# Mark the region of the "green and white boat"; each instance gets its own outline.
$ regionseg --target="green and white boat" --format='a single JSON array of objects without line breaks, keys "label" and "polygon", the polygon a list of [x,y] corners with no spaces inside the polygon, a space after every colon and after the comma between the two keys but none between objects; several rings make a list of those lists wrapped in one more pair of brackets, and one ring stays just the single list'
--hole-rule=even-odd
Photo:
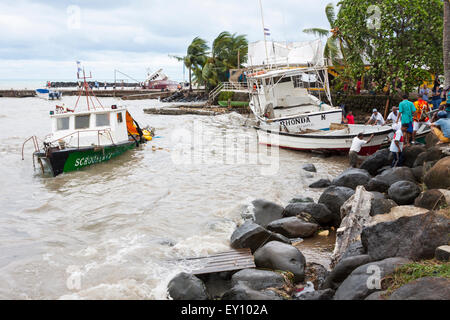
[{"label": "green and white boat", "polygon": [[[36,136],[29,138],[26,142],[32,140],[35,148],[32,161],[36,158],[42,169],[43,173],[47,171],[54,176],[67,172],[75,171],[91,165],[107,161],[124,153],[151,139],[149,132],[145,130],[145,134],[131,116],[125,107],[118,107],[114,105],[107,107],[102,106],[89,87],[84,76],[84,87],[80,91],[77,102],[73,110],[56,105],[56,111],[50,111],[50,117],[52,125],[52,133],[48,135],[40,146]],[[79,100],[85,91],[87,106],[87,110],[75,111]],[[97,106],[93,101],[97,99]]]}]

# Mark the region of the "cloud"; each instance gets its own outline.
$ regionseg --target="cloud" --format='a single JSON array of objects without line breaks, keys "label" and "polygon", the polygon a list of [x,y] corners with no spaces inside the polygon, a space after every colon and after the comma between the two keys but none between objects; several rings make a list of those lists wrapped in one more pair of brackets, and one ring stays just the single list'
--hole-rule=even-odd
[{"label": "cloud", "polygon": [[[74,76],[72,65],[75,60],[81,60],[90,65],[95,76],[103,78],[111,76],[115,68],[137,77],[144,78],[146,68],[164,68],[168,75],[177,80],[182,80],[182,64],[168,57],[169,54],[182,55],[193,38],[199,36],[211,42],[220,32],[225,31],[247,34],[249,41],[257,41],[263,38],[259,4],[258,0],[230,0],[226,1],[212,0],[152,0],[148,1],[140,0],[100,0],[44,1],[19,0],[0,4],[0,78],[24,78],[40,76],[44,78],[69,78]],[[271,29],[273,39],[281,41],[298,41],[314,39],[301,31],[308,27],[328,27],[324,11],[325,6],[330,0],[287,0],[275,1],[263,0],[265,24]]]}]

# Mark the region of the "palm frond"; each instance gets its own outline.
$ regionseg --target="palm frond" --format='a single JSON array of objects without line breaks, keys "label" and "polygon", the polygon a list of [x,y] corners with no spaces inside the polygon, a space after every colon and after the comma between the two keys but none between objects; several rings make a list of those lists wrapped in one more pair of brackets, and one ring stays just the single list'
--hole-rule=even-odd
[{"label": "palm frond", "polygon": [[329,35],[330,31],[325,29],[317,28],[310,28],[308,29],[304,29],[303,32],[308,34],[312,34],[319,37],[327,37]]}]

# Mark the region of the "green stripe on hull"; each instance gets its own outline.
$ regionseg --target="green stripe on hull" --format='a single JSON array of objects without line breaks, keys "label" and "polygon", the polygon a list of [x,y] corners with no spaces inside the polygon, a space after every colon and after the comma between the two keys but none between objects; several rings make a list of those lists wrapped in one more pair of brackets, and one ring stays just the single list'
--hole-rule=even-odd
[{"label": "green stripe on hull", "polygon": [[64,165],[63,172],[68,172],[75,171],[93,164],[104,162],[109,160],[122,154],[128,150],[132,149],[137,145],[133,142],[125,144],[104,147],[103,149],[97,150],[93,148],[85,150],[72,152],[67,159]]}]

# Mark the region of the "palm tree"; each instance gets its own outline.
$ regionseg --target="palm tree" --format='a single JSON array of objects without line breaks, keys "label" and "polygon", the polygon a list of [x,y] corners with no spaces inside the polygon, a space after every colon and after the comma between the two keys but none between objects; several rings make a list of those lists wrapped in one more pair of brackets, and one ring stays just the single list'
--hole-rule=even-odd
[{"label": "palm tree", "polygon": [[191,43],[188,47],[186,56],[183,57],[173,56],[178,60],[183,62],[186,67],[189,71],[189,77],[190,91],[192,91],[192,72],[197,73],[202,69],[206,62],[207,58],[207,52],[209,49],[207,42],[199,37],[195,37]]},{"label": "palm tree", "polygon": [[[331,60],[334,65],[340,64],[338,60],[340,52],[343,56],[345,62],[346,59],[344,50],[343,39],[336,24],[336,16],[334,6],[331,2],[325,8],[326,17],[330,25],[330,29],[314,28],[305,29],[302,31],[308,34],[312,34],[319,37],[328,37],[324,50],[324,55],[327,59]],[[338,49],[337,41],[339,41],[339,45],[340,49]]]},{"label": "palm tree", "polygon": [[450,0],[444,0],[444,16],[443,39],[443,49],[444,71],[444,75],[445,79],[444,88],[447,89],[450,85]]}]

